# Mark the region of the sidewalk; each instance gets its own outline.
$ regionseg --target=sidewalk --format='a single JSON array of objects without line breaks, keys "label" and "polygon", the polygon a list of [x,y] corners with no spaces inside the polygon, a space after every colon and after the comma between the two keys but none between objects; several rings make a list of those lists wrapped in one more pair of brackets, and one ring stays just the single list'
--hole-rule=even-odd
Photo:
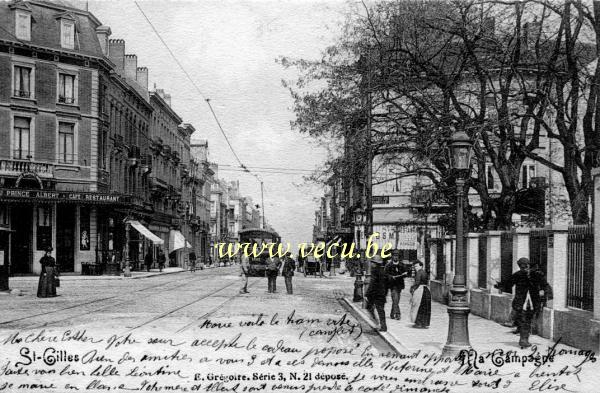
[{"label": "sidewalk", "polygon": [[[401,320],[394,320],[389,318],[391,307],[391,300],[389,294],[385,307],[386,312],[387,332],[378,332],[386,341],[400,353],[404,353],[418,349],[441,352],[447,340],[449,318],[446,305],[433,301],[431,307],[431,321],[429,329],[415,329],[410,321],[409,309],[410,293],[409,289],[412,284],[412,279],[406,281],[406,289],[402,291],[400,300]],[[519,336],[512,334],[513,329],[469,313],[469,334],[471,346],[478,351],[483,352],[492,351],[498,348],[503,348],[509,350],[516,350],[521,349],[518,345]],[[375,329],[378,325],[371,318],[366,310],[362,308],[362,302],[353,303],[351,296],[342,299]],[[544,347],[554,345],[554,341],[535,335],[531,335],[529,343]],[[567,348],[572,348],[559,343],[558,347]]]},{"label": "sidewalk", "polygon": [[[63,273],[59,276],[61,281],[90,280],[109,280],[132,279],[137,279],[169,274],[178,273],[187,271],[179,267],[169,267],[163,269],[162,273],[157,269],[151,269],[149,272],[145,271],[131,271],[131,278],[124,277],[122,272],[120,276],[112,275],[82,275],[79,273]],[[27,276],[22,276],[10,277],[10,282],[36,281],[39,279],[39,275],[29,275]]]}]

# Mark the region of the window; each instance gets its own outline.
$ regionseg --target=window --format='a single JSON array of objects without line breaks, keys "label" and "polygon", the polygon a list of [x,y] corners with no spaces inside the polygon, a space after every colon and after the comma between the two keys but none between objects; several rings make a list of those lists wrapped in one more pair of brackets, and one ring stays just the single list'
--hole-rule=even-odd
[{"label": "window", "polygon": [[486,181],[486,186],[489,192],[490,190],[498,191],[499,189],[498,175],[492,163],[486,163],[485,169]]},{"label": "window", "polygon": [[30,119],[22,117],[14,117],[14,128],[13,145],[14,147],[13,158],[18,159],[27,159],[31,158],[30,143]]},{"label": "window", "polygon": [[521,180],[522,188],[529,188],[530,186],[531,179],[536,176],[536,169],[534,164],[523,164],[522,169],[522,173]]},{"label": "window", "polygon": [[75,76],[70,74],[59,73],[59,81],[58,102],[68,104],[75,104]]},{"label": "window", "polygon": [[106,130],[101,130],[99,133],[99,161],[98,166],[102,169],[106,169],[106,165],[107,145],[108,136]]},{"label": "window", "polygon": [[0,205],[0,226],[4,227],[8,227],[9,224],[8,219],[8,209],[6,205],[4,204],[5,205]]},{"label": "window", "polygon": [[52,206],[39,206],[37,209],[37,250],[43,250],[52,245]]},{"label": "window", "polygon": [[31,40],[31,15],[27,13],[21,12],[16,12],[16,35],[18,39],[25,40]]},{"label": "window", "polygon": [[72,164],[74,161],[74,124],[60,122],[59,125],[59,162],[62,163]]},{"label": "window", "polygon": [[32,69],[28,67],[20,66],[14,66],[14,96],[17,97],[27,98],[31,98],[31,75]]},{"label": "window", "polygon": [[68,49],[74,49],[75,33],[75,26],[73,21],[69,20],[64,20],[64,18],[61,22],[61,46]]},{"label": "window", "polygon": [[106,92],[107,88],[105,84],[103,82],[101,85],[100,83],[99,96],[99,112],[103,114],[106,114],[107,105],[106,104]]}]

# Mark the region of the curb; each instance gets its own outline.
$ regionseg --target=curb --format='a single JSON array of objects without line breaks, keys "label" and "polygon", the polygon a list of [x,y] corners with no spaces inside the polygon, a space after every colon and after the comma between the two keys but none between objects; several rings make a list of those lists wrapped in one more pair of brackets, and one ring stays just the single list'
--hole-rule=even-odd
[{"label": "curb", "polygon": [[[181,270],[177,271],[163,272],[161,273],[148,275],[148,274],[141,275],[128,277],[124,277],[122,274],[118,276],[85,276],[79,275],[61,276],[61,280],[64,279],[64,281],[87,281],[110,280],[140,279],[178,273],[187,272],[190,270]],[[20,281],[33,281],[37,280],[39,276],[23,276],[11,278],[11,280]],[[71,278],[65,279],[65,277],[75,277]],[[83,277],[94,277],[92,278],[81,278]]]},{"label": "curb", "polygon": [[367,323],[370,327],[374,329],[381,338],[398,354],[413,352],[413,351],[406,347],[395,335],[388,331],[384,332],[381,332],[377,330],[378,327],[368,315],[368,314],[359,307],[354,304],[349,298],[343,297],[341,300],[349,306],[353,311],[357,313],[360,318]]},{"label": "curb", "polygon": [[[131,279],[137,279],[148,278],[163,275],[174,274],[176,273],[189,272],[189,270],[181,270],[179,271],[163,272],[159,274],[147,275],[143,275],[135,277],[128,277]],[[123,276],[119,278],[125,279],[126,277]]]}]

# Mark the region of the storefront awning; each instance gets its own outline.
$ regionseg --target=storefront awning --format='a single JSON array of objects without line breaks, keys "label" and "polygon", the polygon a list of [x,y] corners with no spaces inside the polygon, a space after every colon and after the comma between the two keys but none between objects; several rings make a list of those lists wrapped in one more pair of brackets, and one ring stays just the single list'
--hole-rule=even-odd
[{"label": "storefront awning", "polygon": [[169,246],[169,250],[170,252],[183,248],[191,248],[191,246],[189,242],[187,242],[185,238],[181,232],[177,230],[171,230],[170,233]]},{"label": "storefront awning", "polygon": [[141,234],[148,239],[155,245],[163,245],[164,241],[160,238],[151,232],[144,226],[138,221],[133,220],[129,220],[131,221],[128,221],[131,225],[133,227]]}]

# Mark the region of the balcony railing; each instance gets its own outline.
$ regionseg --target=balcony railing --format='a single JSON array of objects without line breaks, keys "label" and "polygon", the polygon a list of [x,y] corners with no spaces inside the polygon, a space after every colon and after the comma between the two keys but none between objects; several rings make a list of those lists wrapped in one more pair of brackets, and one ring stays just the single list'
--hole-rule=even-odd
[{"label": "balcony railing", "polygon": [[149,179],[149,185],[152,191],[156,191],[163,190],[163,191],[168,190],[168,186],[165,181],[155,176],[151,176]]},{"label": "balcony railing", "polygon": [[4,159],[0,161],[0,174],[9,175],[16,175],[20,174],[24,172],[33,172],[37,173],[41,177],[54,177],[54,164],[23,160],[10,160]]},{"label": "balcony railing", "polygon": [[30,98],[31,94],[31,92],[26,90],[14,90],[14,95],[15,97],[26,98]]}]

